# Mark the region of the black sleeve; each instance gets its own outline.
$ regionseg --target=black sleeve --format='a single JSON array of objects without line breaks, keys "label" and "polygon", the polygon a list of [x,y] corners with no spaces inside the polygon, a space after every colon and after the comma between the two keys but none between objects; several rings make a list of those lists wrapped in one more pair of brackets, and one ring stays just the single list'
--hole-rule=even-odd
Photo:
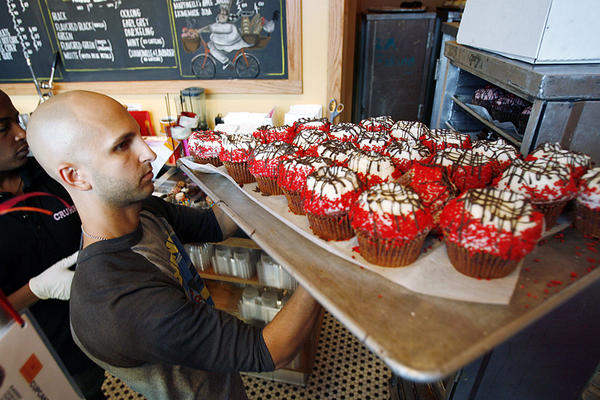
[{"label": "black sleeve", "polygon": [[[232,316],[205,304],[198,304],[188,300],[179,286],[158,270],[143,257],[131,252],[95,257],[95,262],[80,264],[72,285],[71,316],[74,331],[91,354],[115,366],[129,367],[146,362],[179,365],[210,371],[269,371],[275,368],[263,338],[261,329],[246,324]],[[127,264],[127,270],[118,266]]]},{"label": "black sleeve", "polygon": [[154,196],[150,196],[148,199],[144,200],[143,208],[167,219],[177,235],[183,243],[199,242],[217,242],[223,240],[223,235],[221,229],[215,216],[211,209],[200,209],[172,204]]}]

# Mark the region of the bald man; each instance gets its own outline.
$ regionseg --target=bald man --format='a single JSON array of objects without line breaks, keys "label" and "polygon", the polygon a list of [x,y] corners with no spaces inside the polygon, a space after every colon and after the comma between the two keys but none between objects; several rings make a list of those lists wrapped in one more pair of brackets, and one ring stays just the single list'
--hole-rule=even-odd
[{"label": "bald man", "polygon": [[150,399],[246,399],[238,371],[269,371],[288,363],[310,333],[321,308],[301,286],[272,322],[263,329],[250,326],[213,307],[211,297],[181,244],[187,242],[219,241],[236,229],[235,225],[217,206],[207,211],[173,205],[151,196],[153,189],[151,163],[155,156],[142,139],[136,122],[118,102],[97,93],[77,91],[55,96],[40,106],[32,115],[28,128],[29,145],[44,168],[67,189],[76,205],[82,221],[83,243],[71,289],[71,321],[74,338],[88,355],[101,366]]},{"label": "bald man", "polygon": [[[87,399],[104,399],[101,388],[105,372],[89,360],[74,343],[70,333],[68,297],[73,272],[67,269],[75,264],[75,258],[71,255],[77,252],[80,240],[80,222],[77,212],[64,188],[46,174],[33,157],[28,157],[29,150],[25,132],[20,124],[18,112],[7,95],[0,89],[0,203],[22,199],[15,206],[26,206],[51,211],[50,215],[23,210],[0,215],[0,288],[7,294],[12,305],[18,309],[28,307],[77,384]],[[37,196],[24,199],[20,197],[36,192],[48,193],[56,196]],[[59,198],[65,201],[66,206]]]}]

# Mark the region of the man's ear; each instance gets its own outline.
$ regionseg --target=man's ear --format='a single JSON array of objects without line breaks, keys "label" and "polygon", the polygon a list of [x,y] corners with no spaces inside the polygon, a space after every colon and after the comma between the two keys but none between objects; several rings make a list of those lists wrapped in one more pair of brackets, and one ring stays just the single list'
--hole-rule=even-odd
[{"label": "man's ear", "polygon": [[86,191],[91,189],[91,184],[82,170],[73,165],[69,163],[66,163],[59,165],[58,172],[60,179],[68,186],[76,190]]}]

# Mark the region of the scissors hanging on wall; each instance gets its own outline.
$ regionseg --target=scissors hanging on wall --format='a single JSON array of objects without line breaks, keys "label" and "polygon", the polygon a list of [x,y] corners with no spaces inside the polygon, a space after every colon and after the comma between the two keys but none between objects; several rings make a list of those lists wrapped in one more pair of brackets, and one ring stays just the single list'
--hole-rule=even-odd
[{"label": "scissors hanging on wall", "polygon": [[341,103],[338,104],[337,100],[333,97],[329,103],[329,112],[330,114],[329,119],[330,123],[333,123],[334,119],[344,110],[344,105]]}]

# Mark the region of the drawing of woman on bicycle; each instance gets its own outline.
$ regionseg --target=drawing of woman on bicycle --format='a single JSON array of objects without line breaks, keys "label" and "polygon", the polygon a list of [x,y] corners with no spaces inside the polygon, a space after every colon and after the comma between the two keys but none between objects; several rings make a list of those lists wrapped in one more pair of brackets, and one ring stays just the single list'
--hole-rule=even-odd
[{"label": "drawing of woman on bicycle", "polygon": [[[230,14],[230,4],[221,4],[215,22],[198,29],[183,27],[181,36],[186,50],[190,52],[195,51],[199,46],[189,45],[199,41],[204,48],[204,52],[192,58],[192,71],[199,78],[209,79],[214,77],[216,67],[213,58],[220,62],[223,70],[233,67],[238,78],[256,78],[260,71],[260,63],[257,58],[244,51],[249,48],[263,48],[271,37],[260,37],[259,34],[262,29],[269,34],[273,32],[278,15],[274,15],[274,19],[268,22],[257,13],[251,20],[246,16],[242,21],[242,35],[237,25],[232,22],[233,19]],[[202,33],[211,33],[207,43],[202,37]],[[227,55],[235,50],[236,52],[232,60]]]}]

